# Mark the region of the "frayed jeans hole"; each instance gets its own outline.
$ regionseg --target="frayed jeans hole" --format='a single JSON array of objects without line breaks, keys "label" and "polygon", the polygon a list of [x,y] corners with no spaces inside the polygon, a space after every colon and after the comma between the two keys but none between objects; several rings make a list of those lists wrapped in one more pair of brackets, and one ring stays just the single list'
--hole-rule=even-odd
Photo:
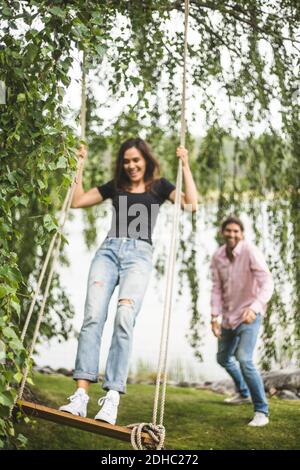
[{"label": "frayed jeans hole", "polygon": [[125,305],[129,306],[133,306],[134,302],[132,299],[131,299],[121,298],[123,299],[119,299],[118,304],[118,306]]}]

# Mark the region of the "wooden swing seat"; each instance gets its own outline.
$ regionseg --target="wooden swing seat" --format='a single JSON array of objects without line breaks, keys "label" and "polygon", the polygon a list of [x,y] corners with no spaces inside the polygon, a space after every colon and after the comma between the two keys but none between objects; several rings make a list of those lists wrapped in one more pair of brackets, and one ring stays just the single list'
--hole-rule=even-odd
[{"label": "wooden swing seat", "polygon": [[[58,410],[48,407],[23,400],[18,400],[16,405],[18,409],[24,412],[28,416],[35,418],[39,418],[54,422],[56,423],[101,435],[120,440],[130,442],[131,438],[131,430],[125,426],[113,425],[104,422],[89,418],[85,418],[73,415],[69,413]],[[147,433],[143,433],[142,437],[144,444],[151,444],[152,440]]]}]

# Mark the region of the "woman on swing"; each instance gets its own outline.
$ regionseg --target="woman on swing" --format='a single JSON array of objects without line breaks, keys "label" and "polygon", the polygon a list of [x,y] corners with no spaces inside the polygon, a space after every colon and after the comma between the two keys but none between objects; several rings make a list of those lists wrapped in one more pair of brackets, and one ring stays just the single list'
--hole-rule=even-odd
[{"label": "woman on swing", "polygon": [[[166,200],[175,201],[176,187],[166,179],[159,177],[159,165],[145,141],[140,138],[132,138],[122,144],[118,153],[115,169],[114,180],[85,192],[82,185],[82,171],[79,177],[71,207],[82,208],[102,203],[106,198],[111,198],[113,203],[113,215],[111,228],[106,238],[96,253],[90,267],[85,305],[84,319],[80,334],[73,378],[77,381],[77,390],[69,399],[69,404],[63,406],[59,409],[85,418],[87,411],[87,405],[89,400],[88,391],[90,383],[98,381],[99,354],[103,329],[107,317],[109,303],[115,288],[119,284],[118,304],[115,318],[113,335],[106,366],[103,388],[108,393],[98,402],[101,407],[95,418],[112,424],[116,422],[120,395],[125,393],[135,321],[141,306],[151,273],[153,248],[151,237],[160,207]],[[181,205],[194,212],[197,208],[197,191],[189,165],[187,149],[178,147],[176,154],[182,161],[185,194],[182,192]],[[78,153],[79,158],[87,159],[87,149],[82,146]]]}]

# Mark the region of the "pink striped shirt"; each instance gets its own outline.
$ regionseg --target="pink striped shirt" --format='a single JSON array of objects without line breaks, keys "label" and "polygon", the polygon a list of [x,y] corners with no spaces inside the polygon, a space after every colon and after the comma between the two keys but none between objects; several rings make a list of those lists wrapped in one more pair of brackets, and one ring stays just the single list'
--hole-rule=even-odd
[{"label": "pink striped shirt", "polygon": [[212,310],[211,314],[213,318],[222,315],[222,327],[229,329],[234,329],[242,323],[242,318],[243,312],[246,308],[250,308],[256,313],[265,314],[267,303],[271,298],[274,288],[272,276],[262,254],[257,247],[242,239],[233,250],[234,260],[231,262],[226,255],[226,245],[221,246],[214,254],[211,262],[212,280],[211,305]]}]

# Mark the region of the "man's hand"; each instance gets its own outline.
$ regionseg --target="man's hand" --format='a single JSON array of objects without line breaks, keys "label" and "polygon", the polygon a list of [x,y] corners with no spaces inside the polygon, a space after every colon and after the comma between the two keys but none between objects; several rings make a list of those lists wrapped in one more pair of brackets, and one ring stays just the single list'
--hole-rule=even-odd
[{"label": "man's hand", "polygon": [[84,161],[87,157],[87,147],[84,145],[82,143],[77,151],[77,156],[78,158],[82,158]]},{"label": "man's hand", "polygon": [[249,309],[246,309],[243,313],[242,319],[243,317],[243,323],[250,324],[256,319],[256,314],[253,310]]},{"label": "man's hand", "polygon": [[221,336],[221,326],[218,321],[219,320],[215,319],[211,321],[211,328],[213,333],[215,337],[220,338]]}]

